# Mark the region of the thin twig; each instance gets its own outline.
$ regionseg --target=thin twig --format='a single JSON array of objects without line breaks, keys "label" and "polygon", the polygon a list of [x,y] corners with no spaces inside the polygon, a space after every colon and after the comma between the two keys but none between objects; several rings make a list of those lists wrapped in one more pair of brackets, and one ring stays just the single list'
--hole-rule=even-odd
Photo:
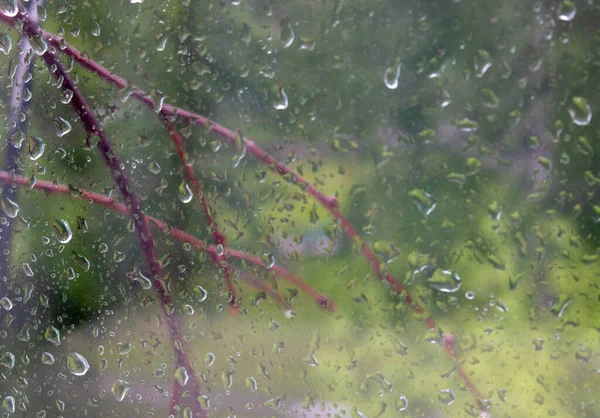
[{"label": "thin twig", "polygon": [[[71,186],[43,180],[37,180],[32,184],[29,178],[4,171],[0,171],[0,184],[11,184],[21,187],[29,187],[36,190],[44,191],[49,194],[60,194],[83,199],[117,212],[125,214],[129,213],[126,205],[119,203],[116,198]],[[331,311],[335,310],[335,305],[330,297],[317,292],[306,283],[282,267],[276,265],[270,268],[258,257],[243,251],[223,247],[223,251],[230,257],[245,261],[252,265],[258,266],[267,272],[273,271],[278,276],[287,280],[311,296],[319,306],[324,307]],[[147,223],[153,225],[160,231],[167,234],[176,239],[185,242],[212,257],[216,256],[222,249],[216,245],[208,245],[202,240],[182,230],[170,226],[161,220],[145,214],[143,216]],[[288,303],[274,295],[278,294],[269,286],[255,279],[251,279],[245,274],[239,275],[253,285],[255,284],[270,295],[286,310],[291,309]]]}]

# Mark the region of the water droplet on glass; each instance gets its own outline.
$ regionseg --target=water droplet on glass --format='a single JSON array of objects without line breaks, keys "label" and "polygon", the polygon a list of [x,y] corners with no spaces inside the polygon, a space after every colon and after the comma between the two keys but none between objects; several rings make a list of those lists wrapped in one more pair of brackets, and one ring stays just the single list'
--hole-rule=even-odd
[{"label": "water droplet on glass", "polygon": [[78,376],[82,376],[86,374],[90,367],[88,362],[86,358],[80,354],[76,352],[71,352],[66,355],[67,362],[67,366],[71,374]]},{"label": "water droplet on glass", "polygon": [[44,140],[35,136],[29,138],[28,144],[28,148],[29,158],[34,161],[39,159],[43,154],[45,150],[45,144]]},{"label": "water droplet on glass", "polygon": [[5,53],[3,54],[8,55],[12,48],[12,41],[9,35],[5,32],[1,33],[0,34],[0,52]]},{"label": "water droplet on glass", "polygon": [[130,3],[133,4],[141,4],[145,1],[143,0],[130,0]]},{"label": "water droplet on glass", "polygon": [[41,360],[42,364],[46,365],[50,365],[54,364],[55,360],[53,355],[51,353],[45,352],[44,352],[41,357]]},{"label": "water droplet on glass", "polygon": [[299,49],[302,50],[308,51],[312,51],[315,49],[316,45],[316,40],[311,38],[304,37],[300,37],[300,42]]},{"label": "water droplet on glass", "polygon": [[8,217],[13,219],[17,216],[20,209],[19,205],[6,196],[3,195],[0,202],[1,203],[1,207],[3,211]]},{"label": "water droplet on glass", "polygon": [[212,366],[216,358],[214,354],[210,352],[208,352],[205,357],[204,362],[207,367],[208,367]]},{"label": "water droplet on glass", "polygon": [[61,341],[60,331],[56,328],[53,326],[48,326],[45,331],[44,333],[44,337],[47,341],[51,342],[56,345],[59,345]]},{"label": "water droplet on glass", "polygon": [[54,231],[55,235],[60,243],[65,244],[71,240],[73,235],[69,225],[65,220],[59,219],[54,221],[53,226]]},{"label": "water droplet on glass", "polygon": [[100,36],[101,32],[101,28],[99,24],[95,21],[93,21],[92,24],[91,34],[96,37]]},{"label": "water droplet on glass", "polygon": [[284,90],[282,85],[277,85],[276,88],[276,93],[277,97],[273,102],[273,107],[277,110],[283,110],[287,109],[289,102],[288,103],[288,98]]},{"label": "water droplet on glass", "polygon": [[159,174],[161,170],[161,168],[159,164],[155,161],[153,162],[151,162],[148,166],[149,171],[153,173],[154,174]]},{"label": "water droplet on glass", "polygon": [[432,213],[436,207],[437,203],[433,196],[426,192],[422,190],[418,189],[413,189],[409,194],[415,203],[419,211],[426,217]]},{"label": "water droplet on glass", "polygon": [[461,280],[459,276],[452,271],[448,270],[437,269],[430,278],[427,279],[428,286],[436,290],[447,293],[451,293],[455,292],[460,289],[461,284]]},{"label": "water droplet on glass", "polygon": [[194,313],[195,312],[193,307],[191,305],[187,304],[185,304],[182,308],[182,313],[186,314],[184,315],[192,316]]},{"label": "water droplet on glass", "polygon": [[455,396],[454,392],[450,389],[442,389],[444,390],[440,390],[440,392],[438,395],[438,400],[444,404],[448,405],[452,404],[455,400]]},{"label": "water droplet on glass", "polygon": [[492,63],[490,55],[487,51],[483,50],[478,50],[475,57],[474,61],[474,65],[475,75],[478,78],[482,78],[492,65]]},{"label": "water droplet on glass", "polygon": [[275,259],[273,254],[271,253],[265,253],[261,256],[261,260],[263,263],[265,268],[267,269],[271,269],[275,264]]},{"label": "water droplet on glass", "polygon": [[0,0],[0,12],[1,12],[8,17],[13,17],[17,15],[18,13],[18,1],[16,0]]},{"label": "water droplet on glass", "polygon": [[501,217],[502,211],[502,206],[495,201],[488,206],[488,213],[491,219],[495,221],[499,221]]},{"label": "water droplet on glass", "polygon": [[133,281],[139,283],[142,288],[142,289],[147,290],[151,289],[152,285],[152,283],[150,279],[142,274],[141,272],[137,271],[134,272],[129,274],[129,276],[132,280]]},{"label": "water droplet on glass", "polygon": [[119,402],[123,401],[127,393],[130,389],[132,385],[131,384],[130,382],[123,380],[118,379],[120,380],[115,381],[112,386],[111,391],[117,400]]},{"label": "water droplet on glass", "polygon": [[61,117],[57,117],[54,119],[54,123],[56,130],[56,132],[58,137],[62,137],[71,131],[72,128],[70,123],[66,120]]},{"label": "water droplet on glass", "polygon": [[385,71],[384,78],[384,82],[387,88],[392,90],[397,88],[399,84],[399,79],[401,72],[401,65],[399,62],[396,66],[390,67]]},{"label": "water droplet on glass", "polygon": [[36,54],[40,56],[46,53],[48,49],[48,46],[45,40],[41,34],[36,34],[30,37],[30,44],[33,50]]},{"label": "water droplet on glass", "polygon": [[319,364],[318,360],[314,354],[310,354],[303,359],[302,358],[302,362],[307,365],[314,367],[318,366]]},{"label": "water droplet on glass", "polygon": [[189,186],[186,182],[182,182],[179,187],[179,197],[182,203],[188,203],[192,200],[193,196],[193,193]]},{"label": "water droplet on glass", "polygon": [[291,46],[295,39],[295,34],[289,20],[285,19],[281,21],[280,28],[281,26],[280,38],[283,45],[283,48],[287,48]]},{"label": "water droplet on glass", "polygon": [[117,354],[121,355],[125,355],[131,352],[132,348],[131,344],[128,342],[120,342],[116,344],[117,350]]},{"label": "water droplet on glass", "polygon": [[184,387],[187,383],[189,379],[188,373],[186,368],[184,367],[180,367],[176,370],[175,375],[175,377],[180,386]]},{"label": "water droplet on glass", "polygon": [[3,366],[9,369],[13,369],[15,362],[15,356],[10,352],[4,352],[0,357],[0,366]]},{"label": "water droplet on glass", "polygon": [[86,272],[90,270],[91,264],[89,260],[84,256],[81,255],[74,251],[72,253],[72,259],[78,266],[82,268],[84,272]]},{"label": "water droplet on glass", "polygon": [[558,9],[558,19],[562,21],[571,21],[576,15],[577,11],[576,6],[574,2],[570,0],[564,0]]},{"label": "water droplet on glass", "polygon": [[399,412],[405,411],[408,407],[408,401],[405,395],[402,394],[401,393],[395,402],[395,409]]},{"label": "water droplet on glass", "polygon": [[64,104],[69,104],[71,101],[73,97],[73,91],[69,89],[64,89],[61,93],[60,101]]},{"label": "water droplet on glass", "polygon": [[568,107],[568,112],[573,122],[574,123],[579,126],[584,126],[589,125],[592,119],[592,110],[589,104],[585,98],[576,96],[572,98],[573,106]]},{"label": "water droplet on glass", "polygon": [[157,42],[156,49],[157,51],[161,52],[165,50],[168,37],[163,35],[159,37]]},{"label": "water droplet on glass", "polygon": [[1,299],[0,300],[0,307],[1,307],[7,311],[9,311],[13,308],[13,304],[11,300],[7,297],[6,296]]},{"label": "water droplet on glass", "polygon": [[5,397],[2,403],[2,407],[10,414],[14,413],[15,411],[15,398],[12,396],[8,396],[6,397]]},{"label": "water droplet on glass", "polygon": [[472,291],[468,291],[465,293],[465,297],[469,300],[474,300],[475,296],[475,293]]},{"label": "water droplet on glass", "polygon": [[204,302],[207,299],[208,293],[202,286],[199,285],[198,284],[194,290],[194,291],[198,297],[198,301],[200,302]]}]

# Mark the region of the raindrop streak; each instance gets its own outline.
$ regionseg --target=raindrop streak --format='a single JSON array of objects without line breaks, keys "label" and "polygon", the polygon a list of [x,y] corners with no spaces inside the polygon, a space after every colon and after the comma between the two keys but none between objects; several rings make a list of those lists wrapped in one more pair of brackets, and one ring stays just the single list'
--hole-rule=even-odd
[{"label": "raindrop streak", "polygon": [[78,376],[82,376],[86,374],[90,367],[88,362],[86,358],[80,354],[76,352],[71,352],[66,355],[67,361],[67,366],[72,375]]},{"label": "raindrop streak", "polygon": [[130,389],[132,385],[131,384],[130,382],[123,380],[119,379],[113,383],[111,390],[113,394],[117,400],[119,402],[123,401],[127,393]]},{"label": "raindrop streak", "polygon": [[57,219],[53,224],[55,235],[60,243],[65,244],[71,240],[73,235],[69,225],[65,220]]},{"label": "raindrop streak", "polygon": [[396,67],[388,67],[384,75],[384,82],[387,88],[393,90],[397,88],[399,84],[399,79],[401,72],[401,64],[399,63]]},{"label": "raindrop streak", "polygon": [[592,119],[592,110],[589,104],[585,98],[581,97],[573,97],[572,102],[574,106],[568,108],[568,112],[573,122],[574,123],[579,126],[585,126],[589,125]]},{"label": "raindrop streak", "polygon": [[283,110],[287,109],[289,102],[288,103],[288,98],[282,86],[278,84],[277,89],[278,99],[273,102],[273,107],[277,110]]},{"label": "raindrop streak", "polygon": [[58,137],[62,137],[71,131],[72,128],[70,123],[66,120],[60,117],[56,117],[54,120],[56,131]]},{"label": "raindrop streak", "polygon": [[37,137],[33,136],[29,138],[28,144],[28,148],[29,158],[33,161],[38,160],[43,154],[45,150],[45,143],[42,138]]}]

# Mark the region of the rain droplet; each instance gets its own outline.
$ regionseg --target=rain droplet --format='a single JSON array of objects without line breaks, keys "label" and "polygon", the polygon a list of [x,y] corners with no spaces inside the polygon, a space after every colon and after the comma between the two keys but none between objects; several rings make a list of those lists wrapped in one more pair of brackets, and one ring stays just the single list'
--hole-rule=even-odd
[{"label": "rain droplet", "polygon": [[285,19],[281,21],[280,28],[281,28],[280,37],[283,47],[283,48],[287,48],[291,46],[295,39],[295,34],[288,19]]},{"label": "rain droplet", "polygon": [[55,360],[53,355],[51,353],[45,352],[44,352],[41,357],[41,360],[42,364],[46,365],[50,365],[54,364]]},{"label": "rain droplet", "polygon": [[58,137],[62,137],[70,132],[72,128],[70,123],[66,120],[61,117],[56,117],[54,120],[56,131]]},{"label": "rain droplet", "polygon": [[8,55],[12,48],[12,41],[9,35],[5,32],[4,32],[0,34],[0,52],[5,53],[3,54]]},{"label": "rain droplet", "polygon": [[418,189],[413,189],[409,194],[415,203],[419,211],[426,217],[432,213],[436,207],[437,203],[433,196],[426,192],[422,190]]},{"label": "rain droplet", "polygon": [[444,390],[440,390],[440,392],[438,395],[438,400],[444,404],[448,405],[452,404],[455,400],[455,396],[454,392],[450,389],[442,389]]},{"label": "rain droplet", "polygon": [[48,326],[45,331],[44,333],[44,337],[47,341],[51,342],[56,345],[59,345],[61,341],[60,331],[56,328],[53,326]]},{"label": "rain droplet", "polygon": [[477,78],[482,78],[492,65],[492,63],[490,55],[487,51],[483,50],[478,50],[474,60],[474,64],[475,74]]},{"label": "rain droplet", "polygon": [[99,24],[95,21],[93,21],[92,24],[91,34],[96,37],[100,36],[101,32],[101,28]]},{"label": "rain droplet", "polygon": [[114,382],[112,386],[111,390],[113,394],[117,400],[119,402],[123,401],[127,393],[130,389],[132,385],[131,384],[130,382],[123,380],[118,379]]},{"label": "rain droplet", "polygon": [[55,235],[60,243],[65,244],[71,240],[73,235],[69,225],[66,221],[61,219],[56,219],[53,224]]},{"label": "rain droplet", "polygon": [[216,358],[214,354],[210,352],[206,354],[204,361],[205,365],[208,367],[212,366]]},{"label": "rain droplet", "polygon": [[310,354],[303,359],[302,360],[303,363],[308,365],[314,367],[318,366],[319,364],[318,360],[314,354]]},{"label": "rain droplet", "polygon": [[564,0],[558,9],[558,18],[559,20],[568,22],[572,20],[576,15],[577,11],[576,6],[574,2],[570,0]]},{"label": "rain droplet", "polygon": [[147,290],[151,289],[152,285],[152,283],[150,279],[142,274],[141,272],[137,271],[134,272],[129,274],[132,279],[132,281],[139,283],[142,288],[142,289]]},{"label": "rain droplet", "polygon": [[19,205],[6,196],[2,196],[1,202],[1,207],[4,212],[8,217],[13,219],[17,216],[20,209]]},{"label": "rain droplet", "polygon": [[274,267],[275,263],[275,259],[273,254],[271,253],[264,253],[261,257],[261,261],[263,262],[264,266],[266,269],[270,269]]},{"label": "rain droplet", "polygon": [[72,260],[83,269],[84,273],[85,272],[89,271],[91,264],[90,262],[86,257],[79,254],[73,250],[72,255]]},{"label": "rain droplet", "polygon": [[592,110],[589,104],[585,98],[576,96],[572,98],[573,106],[568,107],[568,112],[573,122],[574,123],[579,126],[584,126],[589,125],[592,119]]},{"label": "rain droplet", "polygon": [[44,54],[45,54],[48,49],[48,46],[46,42],[41,34],[36,34],[30,37],[30,44],[33,50],[36,54],[40,56]]},{"label": "rain droplet", "polygon": [[10,352],[4,352],[0,358],[0,366],[3,366],[9,369],[13,369],[15,362],[15,356]]},{"label": "rain droplet", "polygon": [[387,69],[384,75],[384,82],[387,88],[392,90],[397,88],[399,84],[399,79],[401,72],[401,64],[399,63],[395,66],[391,67],[387,68]]},{"label": "rain droplet", "polygon": [[151,162],[148,166],[149,171],[153,173],[154,174],[159,174],[161,170],[161,168],[159,164],[155,161],[153,162]]},{"label": "rain droplet", "polygon": [[11,300],[7,297],[6,296],[1,299],[0,300],[0,307],[1,307],[7,311],[9,311],[13,308],[13,304]]},{"label": "rain droplet", "polygon": [[200,302],[204,302],[207,299],[208,293],[202,286],[198,285],[197,285],[194,291],[197,294],[199,303]]},{"label": "rain droplet", "polygon": [[60,101],[64,104],[68,104],[70,103],[72,99],[74,94],[72,90],[68,89],[66,89],[61,92],[61,94]]},{"label": "rain droplet", "polygon": [[117,350],[117,354],[121,355],[125,355],[131,352],[132,347],[130,343],[128,342],[120,342],[116,344]]},{"label": "rain droplet", "polygon": [[8,17],[13,17],[17,15],[18,13],[18,4],[17,0],[0,0],[0,12],[1,12]]},{"label": "rain droplet", "polygon": [[288,103],[288,98],[284,90],[282,85],[277,85],[276,87],[277,95],[277,99],[273,101],[273,107],[277,110],[283,110],[287,109],[289,102]]},{"label": "rain droplet", "polygon": [[189,186],[186,182],[182,182],[179,187],[179,197],[182,203],[188,203],[192,200],[193,196],[193,193]]},{"label": "rain droplet", "polygon": [[188,373],[186,368],[184,367],[180,367],[176,370],[175,375],[175,377],[180,386],[184,387],[187,383],[189,379]]},{"label": "rain droplet", "polygon": [[45,150],[45,144],[44,140],[35,136],[29,138],[28,144],[28,148],[29,158],[34,161],[39,159],[43,154]]},{"label": "rain droplet", "polygon": [[82,376],[86,374],[90,367],[88,362],[86,358],[80,354],[76,352],[71,352],[66,355],[67,362],[67,366],[70,372],[74,375],[78,376]]},{"label": "rain droplet", "polygon": [[400,394],[395,403],[395,409],[399,412],[405,411],[408,407],[408,401],[405,395],[401,394]]},{"label": "rain droplet", "polygon": [[2,403],[2,407],[10,414],[14,413],[15,411],[15,398],[12,396],[8,396],[6,397],[5,397]]},{"label": "rain droplet", "polygon": [[461,283],[461,279],[456,273],[452,272],[454,271],[437,269],[430,278],[427,279],[427,284],[432,288],[439,291],[447,293],[451,293],[455,292],[460,289]]},{"label": "rain droplet", "polygon": [[193,307],[191,305],[187,304],[186,304],[182,307],[182,311],[185,315],[192,316],[194,313],[195,312]]}]

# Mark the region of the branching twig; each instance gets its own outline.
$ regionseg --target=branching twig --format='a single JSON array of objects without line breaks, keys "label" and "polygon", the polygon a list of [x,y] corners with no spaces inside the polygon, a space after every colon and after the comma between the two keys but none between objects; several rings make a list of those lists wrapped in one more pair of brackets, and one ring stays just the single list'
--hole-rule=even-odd
[{"label": "branching twig", "polygon": [[[115,198],[83,189],[38,179],[34,184],[26,177],[0,170],[0,184],[11,184],[22,187],[30,187],[36,190],[44,191],[49,194],[61,194],[71,196],[76,196],[119,213],[128,214],[127,206],[118,202]],[[230,257],[245,261],[261,268],[268,272],[271,271],[295,285],[312,297],[319,306],[324,307],[331,311],[335,310],[335,305],[329,296],[317,292],[306,283],[282,267],[276,265],[270,268],[258,257],[245,252],[224,247],[224,252]],[[205,244],[202,240],[191,235],[186,232],[168,225],[160,219],[144,214],[143,216],[147,223],[153,225],[162,232],[167,234],[176,239],[187,243],[212,257],[217,256],[220,250],[218,246]],[[272,288],[264,283],[244,274],[239,276],[251,284],[260,288],[270,295],[285,309],[290,309],[289,304],[282,299]]]}]

